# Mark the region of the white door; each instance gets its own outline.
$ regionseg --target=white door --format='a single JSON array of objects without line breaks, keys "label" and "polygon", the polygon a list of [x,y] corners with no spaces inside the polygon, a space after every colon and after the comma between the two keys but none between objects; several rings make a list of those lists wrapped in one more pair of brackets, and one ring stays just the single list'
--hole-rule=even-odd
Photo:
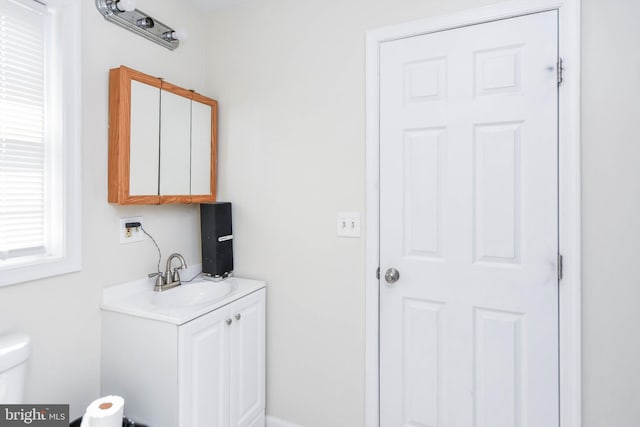
[{"label": "white door", "polygon": [[[559,412],[558,373],[558,287],[557,270],[558,241],[557,74],[557,11],[550,11],[382,43],[380,54],[380,416],[382,427],[416,426],[479,427],[557,427]],[[391,285],[384,278],[386,270],[397,268],[400,278]]]}]

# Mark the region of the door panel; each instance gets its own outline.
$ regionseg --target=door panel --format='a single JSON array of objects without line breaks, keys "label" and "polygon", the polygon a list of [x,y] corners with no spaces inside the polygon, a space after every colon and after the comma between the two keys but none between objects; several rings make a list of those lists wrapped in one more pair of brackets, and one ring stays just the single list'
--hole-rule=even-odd
[{"label": "door panel", "polygon": [[442,347],[440,342],[442,335],[442,314],[443,304],[421,300],[404,299],[403,311],[405,330],[405,336],[403,354],[403,364],[411,375],[406,378],[403,389],[403,395],[407,397],[403,407],[409,425],[423,426],[421,425],[435,426],[440,424],[439,420],[442,414],[442,403],[440,390],[441,380]]},{"label": "door panel", "polygon": [[380,353],[381,427],[414,426],[456,426],[460,427],[553,426],[558,424],[558,297],[556,264],[558,251],[557,120],[557,11],[550,11],[383,43],[380,53],[380,255],[382,276],[392,266],[400,271],[400,280],[391,286],[380,280]]},{"label": "door panel", "polygon": [[523,397],[523,359],[524,351],[523,346],[522,331],[523,313],[500,312],[495,310],[474,308],[474,368],[475,400],[475,426],[482,427],[509,427],[521,425],[522,416],[520,404]]},{"label": "door panel", "polygon": [[405,244],[404,251],[405,256],[435,258],[442,258],[442,210],[444,155],[444,146],[446,139],[446,131],[442,128],[432,128],[430,129],[409,130],[404,133],[404,166],[405,192],[404,209],[405,213],[404,222],[405,226],[403,231]]}]

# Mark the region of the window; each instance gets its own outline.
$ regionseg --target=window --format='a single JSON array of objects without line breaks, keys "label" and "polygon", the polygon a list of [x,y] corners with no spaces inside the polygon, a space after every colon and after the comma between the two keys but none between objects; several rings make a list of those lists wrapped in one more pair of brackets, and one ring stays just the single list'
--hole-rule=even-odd
[{"label": "window", "polygon": [[0,0],[0,286],[80,270],[80,201],[79,126],[80,122],[79,95],[79,41],[80,0]]}]

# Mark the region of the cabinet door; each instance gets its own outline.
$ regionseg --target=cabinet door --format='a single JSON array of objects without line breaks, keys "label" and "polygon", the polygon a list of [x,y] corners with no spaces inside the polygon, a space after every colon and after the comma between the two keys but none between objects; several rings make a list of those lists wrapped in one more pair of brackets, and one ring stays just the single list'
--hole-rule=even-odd
[{"label": "cabinet door", "polygon": [[129,196],[158,196],[158,181],[159,163],[160,119],[158,113],[160,106],[160,88],[131,79],[130,158]]},{"label": "cabinet door", "polygon": [[[191,92],[163,82],[161,93],[160,118],[160,196],[190,196],[191,130]],[[191,201],[188,197],[186,201]]]},{"label": "cabinet door", "polygon": [[261,290],[233,303],[230,307],[230,312],[233,322],[231,341],[230,366],[231,370],[230,393],[230,427],[249,427],[254,420],[264,412],[265,408],[265,290]]},{"label": "cabinet door", "polygon": [[202,202],[215,200],[215,178],[216,156],[215,149],[216,145],[215,140],[217,131],[216,129],[217,103],[211,99],[194,93],[192,98],[191,117],[191,193],[194,202]]},{"label": "cabinet door", "polygon": [[231,325],[227,323],[229,319],[229,309],[220,309],[180,326],[179,331],[179,373],[178,377],[179,399],[179,418],[181,427],[209,427],[218,426],[223,427],[229,425],[229,348]]},{"label": "cabinet door", "polygon": [[156,204],[161,201],[158,194],[159,126],[160,87],[163,81],[158,79],[123,66],[109,71],[109,142],[108,199],[109,203],[128,204]]}]

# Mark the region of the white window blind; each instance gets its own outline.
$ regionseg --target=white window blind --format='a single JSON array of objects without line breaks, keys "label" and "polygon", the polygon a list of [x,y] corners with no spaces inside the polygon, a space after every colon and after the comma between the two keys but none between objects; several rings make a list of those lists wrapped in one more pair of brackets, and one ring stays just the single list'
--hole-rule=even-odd
[{"label": "white window blind", "polygon": [[32,0],[0,0],[0,261],[22,256],[45,253],[47,245],[47,219],[46,178],[47,170],[46,104],[45,45],[46,17],[44,6]]}]

